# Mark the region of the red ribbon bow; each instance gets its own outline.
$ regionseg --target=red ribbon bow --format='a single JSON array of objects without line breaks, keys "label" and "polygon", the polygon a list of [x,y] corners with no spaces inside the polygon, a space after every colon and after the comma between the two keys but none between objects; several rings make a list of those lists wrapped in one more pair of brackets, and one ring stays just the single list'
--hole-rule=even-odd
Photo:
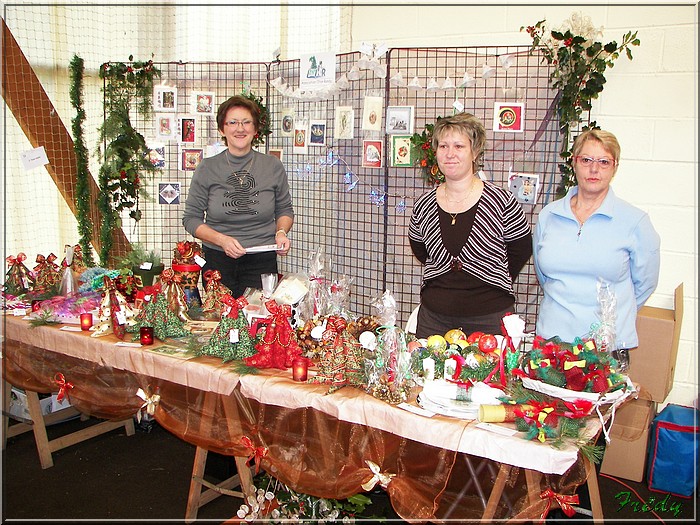
[{"label": "red ribbon bow", "polygon": [[579,504],[579,496],[576,494],[568,496],[556,493],[549,488],[548,488],[541,492],[540,497],[542,499],[546,499],[546,505],[545,509],[541,515],[541,520],[543,523],[551,507],[552,501],[556,501],[561,509],[568,517],[572,517],[576,512],[572,505],[573,504]]},{"label": "red ribbon bow", "polygon": [[247,299],[243,296],[239,297],[238,299],[234,299],[230,294],[225,294],[222,298],[223,303],[230,307],[230,310],[228,314],[228,318],[234,318],[238,317],[239,311],[241,309],[248,305]]},{"label": "red ribbon bow", "polygon": [[249,452],[248,457],[247,464],[250,464],[252,460],[254,460],[255,468],[255,474],[257,475],[259,471],[260,467],[261,460],[267,455],[268,449],[264,447],[254,447],[251,439],[246,436],[242,436],[241,442],[246,448]]},{"label": "red ribbon bow", "polygon": [[220,282],[222,278],[222,277],[221,273],[217,270],[210,270],[212,269],[208,270],[204,273],[204,278],[207,283],[210,281]]},{"label": "red ribbon bow", "polygon": [[57,401],[61,401],[67,394],[67,391],[74,387],[72,383],[66,381],[62,373],[56,373],[54,377],[54,381],[59,385],[59,391],[57,395]]},{"label": "red ribbon bow", "polygon": [[270,300],[264,303],[267,310],[274,317],[278,319],[289,319],[292,313],[290,305],[285,304],[281,305],[277,304],[275,300]]},{"label": "red ribbon bow", "polygon": [[11,265],[22,263],[26,259],[26,255],[22,252],[19,252],[16,257],[12,255],[8,256],[6,259],[7,263]]}]

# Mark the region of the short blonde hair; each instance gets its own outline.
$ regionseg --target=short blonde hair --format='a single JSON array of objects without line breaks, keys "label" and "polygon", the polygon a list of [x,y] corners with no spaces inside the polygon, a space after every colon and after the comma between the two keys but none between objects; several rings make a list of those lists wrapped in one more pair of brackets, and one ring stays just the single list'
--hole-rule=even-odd
[{"label": "short blonde hair", "polygon": [[599,142],[603,148],[611,154],[615,163],[615,168],[619,164],[621,149],[618,141],[616,137],[613,133],[599,129],[588,129],[579,134],[575,140],[572,149],[572,156],[574,157],[578,156],[585,143],[590,140],[593,140]]}]

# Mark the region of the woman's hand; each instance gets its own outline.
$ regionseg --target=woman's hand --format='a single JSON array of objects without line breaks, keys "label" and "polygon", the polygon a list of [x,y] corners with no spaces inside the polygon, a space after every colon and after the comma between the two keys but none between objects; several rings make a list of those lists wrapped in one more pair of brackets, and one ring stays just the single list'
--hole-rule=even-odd
[{"label": "woman's hand", "polygon": [[275,240],[278,247],[277,253],[281,255],[287,255],[291,247],[291,241],[283,230],[278,230],[275,236]]},{"label": "woman's hand", "polygon": [[236,259],[246,254],[246,251],[234,237],[226,236],[223,241],[220,245],[227,256]]}]

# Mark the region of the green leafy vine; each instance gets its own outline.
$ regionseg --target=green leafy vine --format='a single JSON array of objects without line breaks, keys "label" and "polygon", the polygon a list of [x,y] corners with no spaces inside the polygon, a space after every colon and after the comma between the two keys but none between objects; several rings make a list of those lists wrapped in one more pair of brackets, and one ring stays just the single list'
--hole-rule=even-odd
[{"label": "green leafy vine", "polygon": [[125,210],[129,210],[129,216],[136,221],[140,221],[139,197],[149,198],[142,180],[158,170],[148,159],[149,149],[144,138],[132,125],[130,117],[132,110],[146,120],[151,114],[154,77],[160,77],[160,70],[154,66],[153,61],[133,61],[133,56],[129,56],[129,63],[103,63],[98,73],[104,82],[103,88],[105,111],[105,119],[99,130],[99,140],[98,153],[102,163],[99,175],[100,194],[98,206],[102,214],[100,233],[101,244],[100,257],[103,265],[107,264],[110,250],[112,246],[112,231],[120,225],[120,213]]},{"label": "green leafy vine", "polygon": [[79,243],[82,250],[84,263],[88,268],[95,265],[92,253],[91,243],[93,230],[91,221],[89,216],[90,212],[89,159],[88,150],[85,144],[83,126],[85,119],[82,96],[83,92],[84,60],[75,54],[70,63],[71,80],[70,93],[71,104],[77,112],[72,121],[72,129],[76,162],[76,210],[78,230],[80,236]]},{"label": "green leafy vine", "polygon": [[[602,35],[602,31],[592,25],[590,17],[575,12],[559,28],[547,30],[546,20],[541,20],[533,26],[521,27],[520,31],[526,31],[532,39],[531,53],[540,52],[544,61],[553,66],[549,79],[550,86],[557,91],[557,109],[562,137],[560,156],[564,162],[558,165],[562,176],[558,190],[560,196],[577,183],[571,163],[572,129],[578,128],[583,121],[583,114],[592,110],[592,100],[597,98],[604,88],[606,70],[613,67],[615,62],[623,51],[629,60],[633,59],[630,47],[641,44],[636,31],[630,31],[623,35],[621,44],[614,41],[604,44],[596,39]],[[596,122],[591,122],[587,127],[596,128]]]}]

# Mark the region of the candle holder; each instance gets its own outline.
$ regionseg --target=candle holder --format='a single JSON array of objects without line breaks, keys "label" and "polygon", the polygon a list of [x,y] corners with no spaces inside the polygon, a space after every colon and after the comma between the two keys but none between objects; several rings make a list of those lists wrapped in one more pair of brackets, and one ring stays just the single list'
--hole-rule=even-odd
[{"label": "candle holder", "polygon": [[87,312],[89,313],[81,313],[80,316],[80,324],[81,330],[85,331],[89,331],[90,329],[93,325],[93,317],[92,313]]},{"label": "candle holder", "polygon": [[32,300],[31,303],[31,310],[32,312],[36,312],[40,311],[41,307],[41,300]]},{"label": "candle holder", "polygon": [[305,382],[308,376],[308,368],[309,362],[308,358],[302,357],[296,357],[292,362],[292,375],[294,381]]},{"label": "candle holder", "polygon": [[144,326],[140,328],[140,343],[143,345],[152,345],[154,342],[154,331],[153,327],[148,326]]}]

